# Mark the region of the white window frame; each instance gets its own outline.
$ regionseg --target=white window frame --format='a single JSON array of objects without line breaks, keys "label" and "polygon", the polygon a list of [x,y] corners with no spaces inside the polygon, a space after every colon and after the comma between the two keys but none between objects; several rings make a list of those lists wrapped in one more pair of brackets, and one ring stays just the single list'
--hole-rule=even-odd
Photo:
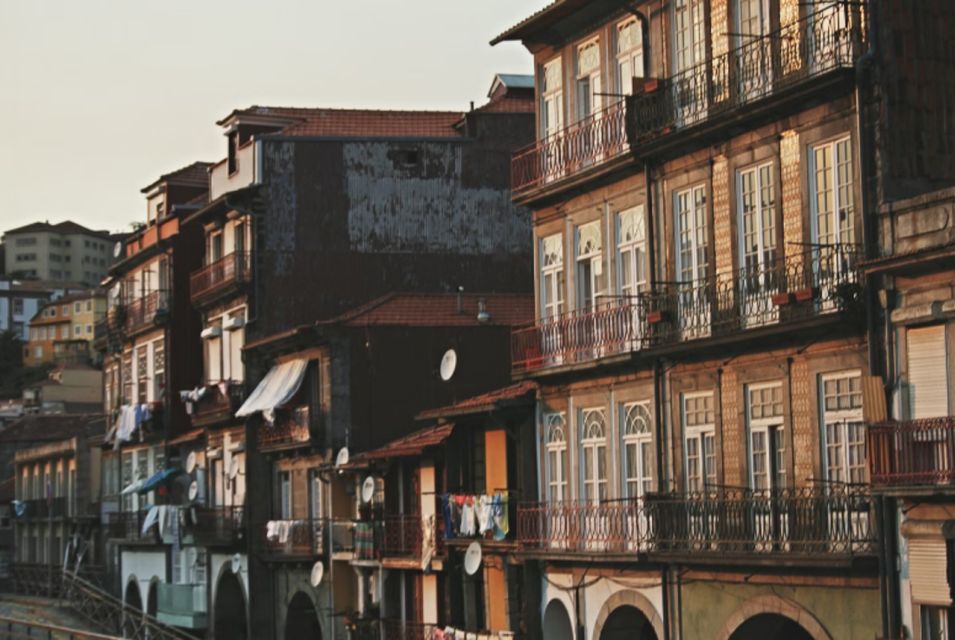
[{"label": "white window frame", "polygon": [[[716,462],[715,439],[715,412],[716,412],[714,391],[703,391],[681,394],[680,409],[681,424],[684,435],[684,484],[687,492],[705,492],[709,486],[714,485],[718,482],[718,470]],[[714,419],[690,425],[687,418],[688,414],[687,406],[689,401],[708,398]],[[691,466],[690,445],[691,441],[695,444],[698,472],[691,474]],[[708,444],[711,448],[711,454],[707,451]]]},{"label": "white window frame", "polygon": [[626,298],[632,298],[647,288],[647,266],[646,262],[647,252],[646,224],[643,204],[616,213],[617,265],[617,291],[620,296]]},{"label": "white window frame", "polygon": [[[826,481],[834,484],[855,483],[864,483],[867,479],[867,459],[862,389],[862,373],[859,369],[820,374],[818,385],[822,455],[822,471]],[[844,381],[848,384],[848,394],[841,394],[837,389],[835,397],[837,408],[827,408],[827,382],[837,382]],[[847,406],[838,407],[840,397],[845,397]],[[855,392],[850,381],[855,381]]]},{"label": "white window frame", "polygon": [[[622,445],[621,489],[623,497],[638,498],[653,490],[653,469],[654,463],[653,432],[653,420],[650,401],[628,402],[620,405],[619,416]],[[636,471],[636,476],[629,475],[632,466]],[[649,458],[645,457],[649,451]]]},{"label": "white window frame", "polygon": [[[617,23],[615,32],[616,65],[617,79],[617,92],[622,95],[632,95],[634,77],[644,77],[644,49],[642,24],[634,16],[626,20]],[[637,35],[631,39],[624,37],[624,30],[633,29],[632,33]],[[631,71],[627,74],[628,67]]]},{"label": "white window frame", "polygon": [[569,498],[568,486],[569,472],[568,428],[565,412],[543,413],[542,420],[543,434],[545,441],[545,453],[546,501],[551,503],[564,501]]},{"label": "white window frame", "polygon": [[540,276],[540,310],[542,318],[556,318],[563,314],[564,310],[565,283],[564,268],[564,256],[563,235],[559,233],[540,238],[539,246]]},{"label": "white window frame", "polygon": [[[814,243],[822,247],[838,245],[851,245],[855,243],[855,222],[854,163],[851,136],[845,135],[820,143],[811,145],[809,149],[809,168],[811,225]],[[845,211],[845,225],[839,221]],[[825,210],[820,207],[820,202],[824,204]],[[824,161],[820,167],[820,156]]]},{"label": "white window frame", "polygon": [[[594,115],[600,112],[603,106],[601,67],[602,52],[599,38],[592,38],[577,45],[575,56],[576,85],[577,107],[576,113],[578,121]],[[584,59],[596,55],[596,63],[584,65]]]},{"label": "white window frame", "polygon": [[602,249],[603,243],[602,223],[598,220],[577,226],[574,233],[575,243],[576,277],[575,282],[577,309],[583,311],[589,311],[597,308],[601,296],[605,294],[606,282],[606,274],[604,274],[603,253]]},{"label": "white window frame", "polygon": [[709,245],[707,221],[707,195],[705,182],[673,192],[675,248],[677,279],[682,282],[695,282],[706,278],[709,270]]},{"label": "white window frame", "polygon": [[560,132],[564,126],[563,83],[563,67],[561,58],[559,56],[545,63],[541,67],[540,89],[541,93],[541,113],[540,117],[541,127],[541,138],[545,139]]},{"label": "white window frame", "polygon": [[[580,501],[595,505],[610,497],[608,475],[609,469],[607,456],[608,442],[608,430],[607,412],[605,407],[597,406],[579,409],[577,415],[580,440]],[[588,463],[593,476],[588,477],[587,471]]]},{"label": "white window frame", "polygon": [[[745,385],[745,403],[748,437],[749,482],[751,488],[758,491],[783,489],[787,486],[787,478],[785,462],[785,424],[783,403],[784,399],[781,381]],[[767,413],[762,407],[758,414],[753,410],[757,395],[766,391],[778,391],[778,413]],[[761,464],[757,464],[761,456]],[[761,441],[761,447],[756,444]]]}]

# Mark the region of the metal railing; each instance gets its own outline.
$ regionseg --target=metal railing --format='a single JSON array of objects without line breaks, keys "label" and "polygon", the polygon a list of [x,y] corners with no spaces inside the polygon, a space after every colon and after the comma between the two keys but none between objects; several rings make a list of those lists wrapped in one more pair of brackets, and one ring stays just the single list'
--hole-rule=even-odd
[{"label": "metal railing", "polygon": [[206,584],[181,584],[157,583],[157,619],[167,624],[195,628],[204,628],[206,623],[207,605]]},{"label": "metal railing", "polygon": [[158,531],[155,526],[145,533],[141,531],[147,515],[147,511],[131,511],[129,512],[114,512],[107,514],[107,534],[109,538],[136,541],[140,540],[153,541],[157,540]]},{"label": "metal railing", "polygon": [[248,282],[251,277],[251,254],[247,252],[233,252],[193,272],[190,277],[190,286],[191,298],[194,302],[212,296],[218,291],[228,286]]},{"label": "metal railing", "polygon": [[157,323],[157,314],[170,311],[170,302],[171,298],[169,290],[156,290],[139,298],[132,300],[124,306],[126,332],[132,333],[152,326]]},{"label": "metal railing", "polygon": [[36,622],[23,620],[5,616],[0,616],[0,638],[15,640],[35,639],[58,640],[118,640],[119,636],[107,635]]},{"label": "metal railing", "polygon": [[417,515],[385,515],[382,519],[382,540],[380,548],[382,557],[420,557],[422,551],[423,529],[422,518]]},{"label": "metal railing", "polygon": [[865,487],[827,486],[798,489],[766,490],[723,490],[701,493],[650,494],[641,499],[589,503],[576,501],[520,504],[518,511],[518,539],[523,549],[567,553],[645,553],[649,554],[682,553],[746,554],[765,553],[799,556],[850,556],[874,553],[876,542],[871,496]]},{"label": "metal railing", "polygon": [[779,259],[753,263],[737,271],[691,282],[658,284],[655,290],[602,303],[594,309],[571,312],[542,320],[532,326],[514,330],[512,334],[512,370],[516,373],[563,365],[579,363],[667,344],[729,334],[753,328],[788,322],[851,308],[860,301],[862,280],[858,271],[859,254],[856,245],[832,245],[817,247]]},{"label": "metal railing", "polygon": [[955,417],[944,417],[872,424],[867,429],[867,443],[872,485],[883,486],[905,486],[950,485],[955,483]]},{"label": "metal railing", "polygon": [[62,497],[31,499],[24,501],[25,505],[25,511],[21,519],[61,518],[69,515],[68,497]]},{"label": "metal railing", "polygon": [[242,538],[244,531],[244,517],[245,511],[243,506],[220,506],[216,507],[195,507],[196,522],[192,529],[193,535],[198,543],[204,545],[228,545],[236,543]]},{"label": "metal railing", "polygon": [[629,149],[626,132],[626,103],[621,100],[523,149],[516,151],[512,158],[512,190],[516,193],[567,177],[575,173],[627,153]]},{"label": "metal railing", "polygon": [[744,44],[666,79],[656,91],[636,95],[631,98],[631,117],[634,123],[635,144],[723,116],[726,112],[746,106],[837,69],[851,69],[865,45],[864,14],[857,3],[839,2],[764,35],[748,38]]},{"label": "metal railing", "polygon": [[274,556],[289,556],[314,557],[324,553],[324,520],[308,518],[297,520],[274,520],[256,527],[260,532],[259,544],[263,553]]},{"label": "metal railing", "polygon": [[418,622],[406,621],[398,619],[389,619],[388,618],[380,620],[381,630],[381,640],[431,640],[433,636],[435,625]]},{"label": "metal railing", "polygon": [[229,380],[221,383],[225,385],[225,393],[221,392],[219,384],[211,384],[207,386],[205,395],[195,404],[191,419],[194,426],[204,426],[230,419],[241,404],[245,396],[244,383],[235,381]]},{"label": "metal railing", "polygon": [[265,451],[298,446],[309,443],[311,439],[311,433],[310,429],[311,423],[309,406],[301,406],[286,410],[278,409],[274,425],[262,424],[257,430],[257,443],[260,451]]}]

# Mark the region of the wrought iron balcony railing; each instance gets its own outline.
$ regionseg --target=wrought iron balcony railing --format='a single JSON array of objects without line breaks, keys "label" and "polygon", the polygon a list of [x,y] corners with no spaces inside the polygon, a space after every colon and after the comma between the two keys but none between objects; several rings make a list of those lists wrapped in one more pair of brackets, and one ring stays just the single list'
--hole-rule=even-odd
[{"label": "wrought iron balcony railing", "polygon": [[628,298],[621,298],[602,303],[592,310],[576,311],[542,320],[533,326],[515,330],[512,334],[512,370],[517,373],[586,362],[639,350],[687,341],[732,334],[755,328],[782,324],[850,308],[859,301],[861,284],[856,247],[848,245],[822,246],[769,263],[755,263],[736,272],[694,282],[658,284],[656,290]]},{"label": "wrought iron balcony railing", "polygon": [[514,153],[512,160],[512,179],[511,186],[514,193],[520,193],[567,177],[628,153],[629,149],[626,132],[626,103],[622,99],[606,108],[588,116],[558,132]]},{"label": "wrought iron balcony railing", "polygon": [[156,290],[139,298],[132,300],[125,305],[122,312],[125,320],[124,325],[127,333],[135,333],[161,323],[163,316],[170,311],[171,294],[169,290]]},{"label": "wrought iron balcony railing", "polygon": [[193,302],[208,300],[236,285],[251,281],[251,254],[247,252],[234,252],[199,269],[191,274],[190,281],[191,298]]},{"label": "wrought iron balcony railing", "polygon": [[435,625],[398,619],[383,619],[380,621],[381,627],[381,633],[380,638],[383,640],[431,640],[433,637]]},{"label": "wrought iron balcony railing", "polygon": [[130,541],[157,541],[158,532],[155,527],[143,533],[142,529],[147,515],[146,511],[130,511],[128,512],[112,512],[107,515],[107,525],[108,537],[116,539],[124,539]]},{"label": "wrought iron balcony railing", "polygon": [[718,554],[780,554],[790,556],[843,556],[866,555],[874,552],[876,534],[872,518],[872,504],[868,490],[861,487],[840,486],[766,491],[728,490],[687,494],[652,494],[640,499],[588,503],[579,501],[521,504],[518,509],[518,540],[523,550],[542,552],[600,554]]},{"label": "wrought iron balcony railing", "polygon": [[55,497],[53,498],[44,498],[25,500],[25,506],[23,514],[19,519],[34,519],[57,518],[66,517],[70,515],[69,510],[68,498],[64,497]]},{"label": "wrought iron balcony railing", "polygon": [[423,525],[422,518],[417,515],[385,515],[382,519],[383,536],[380,548],[382,557],[421,557],[423,534]]},{"label": "wrought iron balcony railing", "polygon": [[888,422],[870,425],[867,429],[867,443],[872,485],[886,487],[905,487],[951,485],[955,484],[955,417],[950,416],[897,422]]},{"label": "wrought iron balcony railing", "polygon": [[785,25],[765,35],[747,38],[745,43],[671,77],[660,83],[656,90],[632,96],[630,117],[634,124],[634,144],[638,146],[655,138],[725,116],[728,112],[750,105],[838,69],[851,69],[865,46],[864,13],[857,3],[840,2]]},{"label": "wrought iron balcony railing", "polygon": [[311,440],[311,424],[309,406],[301,406],[290,409],[281,409],[277,411],[275,422],[271,425],[265,424],[260,425],[257,431],[257,438],[259,451],[271,451],[292,448],[307,445]]},{"label": "wrought iron balcony railing", "polygon": [[297,557],[310,558],[324,554],[324,521],[317,518],[308,518],[295,520],[273,520],[256,527],[260,532],[259,546],[262,551],[267,555],[275,557]]},{"label": "wrought iron balcony railing", "polygon": [[191,418],[193,425],[197,427],[207,426],[231,419],[236,411],[241,405],[245,397],[245,390],[243,382],[229,381],[222,381],[221,383],[208,385],[205,395],[196,403]]},{"label": "wrought iron balcony railing", "polygon": [[226,546],[239,542],[243,536],[245,523],[244,518],[245,511],[243,506],[220,506],[218,507],[195,507],[196,522],[192,528],[193,535],[198,543],[207,546],[219,545]]}]

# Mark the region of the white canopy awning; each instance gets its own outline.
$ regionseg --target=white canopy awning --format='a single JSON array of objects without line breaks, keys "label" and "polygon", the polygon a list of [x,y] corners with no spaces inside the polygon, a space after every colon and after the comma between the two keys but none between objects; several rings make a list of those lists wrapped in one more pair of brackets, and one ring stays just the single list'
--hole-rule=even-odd
[{"label": "white canopy awning", "polygon": [[274,417],[274,410],[290,401],[301,385],[307,365],[307,359],[296,359],[273,366],[242,405],[236,413],[236,417],[246,417],[261,411],[270,422]]}]

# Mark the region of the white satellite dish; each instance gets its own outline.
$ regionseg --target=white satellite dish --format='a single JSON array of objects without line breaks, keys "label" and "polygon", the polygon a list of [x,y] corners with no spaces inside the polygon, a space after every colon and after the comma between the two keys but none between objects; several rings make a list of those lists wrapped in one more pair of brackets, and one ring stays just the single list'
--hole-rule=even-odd
[{"label": "white satellite dish", "polygon": [[457,355],[455,349],[448,349],[443,356],[440,363],[439,370],[440,376],[443,381],[449,381],[453,376],[455,372],[457,364]]},{"label": "white satellite dish", "polygon": [[198,483],[196,480],[192,480],[189,486],[188,491],[188,499],[191,501],[195,501],[198,495],[199,489]]},{"label": "white satellite dish", "polygon": [[233,455],[231,459],[228,471],[229,479],[234,480],[239,473],[240,469],[240,461],[237,456]]},{"label": "white satellite dish", "polygon": [[470,544],[465,552],[464,563],[465,572],[469,575],[474,575],[480,567],[482,559],[482,550],[480,544],[476,541]]},{"label": "white satellite dish", "polygon": [[349,451],[347,447],[342,447],[337,454],[335,462],[335,466],[340,467],[348,464],[350,457]]},{"label": "white satellite dish", "polygon": [[310,582],[312,586],[317,588],[321,584],[324,574],[324,567],[321,561],[317,561],[313,566],[310,575]]},{"label": "white satellite dish", "polygon": [[370,503],[375,493],[375,481],[372,476],[368,476],[363,481],[361,489],[361,498],[363,503]]},{"label": "white satellite dish", "polygon": [[191,474],[195,470],[197,463],[197,457],[195,451],[190,451],[187,457],[185,465],[185,469],[186,473]]},{"label": "white satellite dish", "polygon": [[234,574],[238,574],[241,572],[242,564],[242,559],[241,554],[237,553],[232,556],[231,561],[231,569]]}]

